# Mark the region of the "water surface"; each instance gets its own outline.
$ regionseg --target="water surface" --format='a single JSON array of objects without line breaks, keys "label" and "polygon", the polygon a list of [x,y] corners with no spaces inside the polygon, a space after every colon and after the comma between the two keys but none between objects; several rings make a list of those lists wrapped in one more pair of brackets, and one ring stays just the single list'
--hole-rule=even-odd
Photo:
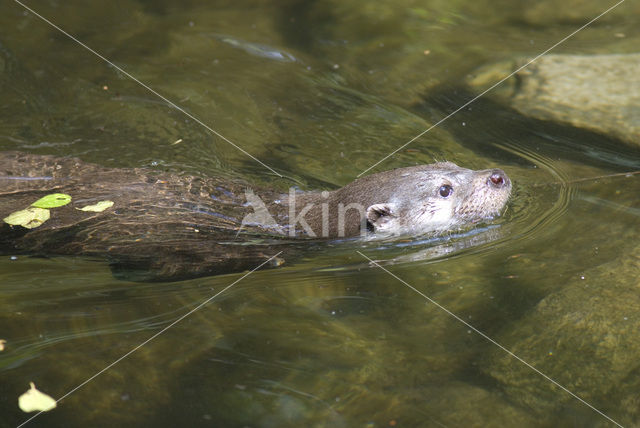
[{"label": "water surface", "polygon": [[[502,167],[514,182],[513,196],[504,218],[475,230],[438,239],[385,242],[338,242],[310,249],[301,259],[275,270],[257,271],[63,400],[57,409],[34,419],[26,426],[223,426],[227,427],[548,426],[613,426],[609,420],[551,383],[430,301],[434,300],[624,426],[637,424],[639,295],[638,176],[606,176],[640,169],[639,151],[604,136],[525,118],[488,97],[479,100],[377,166],[374,171],[447,159],[469,168]],[[76,157],[106,166],[154,168],[187,174],[240,176],[263,186],[329,189],[343,185],[476,95],[463,82],[479,67],[505,58],[537,55],[599,13],[599,9],[558,8],[549,1],[526,7],[516,2],[362,1],[186,2],[121,0],[88,6],[85,2],[28,2],[35,10],[281,174],[279,177],[12,1],[3,1],[0,22],[0,149]],[[0,426],[17,426],[29,417],[17,408],[17,398],[32,382],[55,398],[61,397],[241,276],[227,275],[166,284],[144,284],[113,279],[106,261],[74,257],[38,258],[0,258],[1,338],[8,342],[1,355]],[[630,53],[638,26],[625,5],[555,49],[555,53]],[[402,281],[368,262],[358,251],[377,261]]]}]

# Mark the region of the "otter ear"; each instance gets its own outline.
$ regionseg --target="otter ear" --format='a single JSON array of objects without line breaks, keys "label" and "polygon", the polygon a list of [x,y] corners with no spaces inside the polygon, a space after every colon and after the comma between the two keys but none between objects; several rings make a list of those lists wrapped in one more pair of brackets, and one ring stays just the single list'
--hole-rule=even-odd
[{"label": "otter ear", "polygon": [[368,229],[372,231],[381,231],[385,229],[389,222],[395,218],[394,208],[392,204],[375,204],[368,207],[366,212]]}]

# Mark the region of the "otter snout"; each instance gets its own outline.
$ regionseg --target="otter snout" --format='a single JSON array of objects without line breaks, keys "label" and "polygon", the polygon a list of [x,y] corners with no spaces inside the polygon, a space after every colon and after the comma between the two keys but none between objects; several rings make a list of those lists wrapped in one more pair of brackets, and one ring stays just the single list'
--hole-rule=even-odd
[{"label": "otter snout", "polygon": [[510,180],[504,171],[500,169],[493,169],[491,173],[487,180],[487,184],[491,187],[498,189],[505,187],[510,187]]}]

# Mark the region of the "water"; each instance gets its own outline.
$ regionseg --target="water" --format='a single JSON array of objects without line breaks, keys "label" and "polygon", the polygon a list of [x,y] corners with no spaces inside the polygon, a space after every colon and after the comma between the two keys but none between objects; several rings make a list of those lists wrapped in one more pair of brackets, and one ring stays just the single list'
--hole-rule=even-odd
[{"label": "water", "polygon": [[[599,177],[640,169],[639,151],[598,135],[524,118],[486,96],[374,168],[378,170],[446,159],[471,168],[502,167],[514,182],[514,193],[504,218],[471,232],[430,241],[386,242],[340,242],[309,248],[301,259],[278,269],[253,273],[143,347],[137,346],[239,278],[236,274],[165,284],[134,283],[113,279],[106,262],[78,257],[0,259],[0,338],[8,340],[1,357],[0,426],[17,426],[29,417],[17,408],[17,398],[31,383],[58,399],[133,349],[138,350],[64,399],[56,410],[36,417],[26,426],[210,426],[243,427],[322,426],[367,427],[410,426],[614,426],[610,421],[476,333],[470,324],[624,426],[637,424],[638,317],[638,176]],[[281,174],[280,178],[14,3],[3,1],[0,27],[0,149],[78,157],[107,166],[153,168],[188,174],[241,176],[261,185],[323,189],[342,185],[473,97],[463,81],[481,65],[519,55],[537,55],[600,11],[558,8],[545,3],[524,10],[511,2],[313,2],[155,2],[122,0],[103,4],[43,2],[31,5],[39,12]],[[625,6],[557,48],[558,53],[630,52],[636,24]],[[369,262],[358,251],[380,263],[402,282]],[[429,298],[461,318],[467,325],[446,313]]]}]

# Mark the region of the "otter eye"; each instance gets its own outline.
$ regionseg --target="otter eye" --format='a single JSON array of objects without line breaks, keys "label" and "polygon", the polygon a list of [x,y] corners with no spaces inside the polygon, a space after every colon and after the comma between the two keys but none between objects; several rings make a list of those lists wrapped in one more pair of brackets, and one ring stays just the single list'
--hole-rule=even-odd
[{"label": "otter eye", "polygon": [[446,198],[450,196],[453,192],[453,189],[451,185],[444,185],[439,188],[439,195],[444,198]]}]

